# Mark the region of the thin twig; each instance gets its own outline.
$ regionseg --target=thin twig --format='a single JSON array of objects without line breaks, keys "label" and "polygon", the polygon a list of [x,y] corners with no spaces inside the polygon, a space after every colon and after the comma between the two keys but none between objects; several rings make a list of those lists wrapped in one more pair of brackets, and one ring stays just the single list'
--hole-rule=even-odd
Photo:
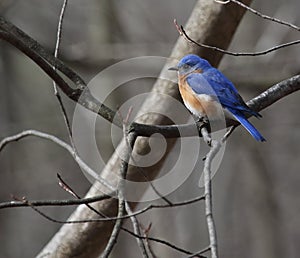
[{"label": "thin twig", "polygon": [[[125,141],[126,147],[126,152],[129,154],[127,162],[127,166],[128,166],[129,160],[133,159],[132,152],[134,147],[134,143],[136,138],[136,136],[133,142],[129,142],[129,138],[127,132],[127,126],[129,122],[130,116],[132,112],[132,107],[130,107],[128,111],[125,120],[123,117],[119,109],[118,113],[123,122],[123,136]],[[136,234],[141,235],[140,231],[140,227],[137,219],[136,216],[131,213],[133,213],[128,202],[126,200],[125,203],[125,208],[127,213],[130,217],[130,219],[132,223],[135,235]],[[149,257],[143,240],[139,238],[136,238],[137,242],[138,245],[142,253],[143,257],[149,258],[147,257]],[[121,190],[125,191],[125,185],[123,185],[123,189]],[[121,180],[125,180],[125,177],[120,179]]]},{"label": "thin twig", "polygon": [[229,129],[222,138],[221,141],[221,143],[224,143],[233,132],[237,126],[235,125],[229,128]]},{"label": "thin twig", "polygon": [[[182,253],[189,255],[193,254],[193,253],[189,251],[179,247],[165,240],[157,238],[151,237],[147,237],[148,240],[151,241],[167,246],[170,248],[171,248]],[[50,221],[54,222],[55,223],[64,224],[66,223],[55,219],[54,219],[43,212],[34,206],[33,206],[31,202],[29,202],[25,199],[21,199],[23,200],[19,200],[19,202],[23,202],[27,204],[25,205],[31,208],[38,213],[43,217]],[[135,238],[146,239],[146,237],[139,235],[136,234],[128,229],[124,227],[121,228],[125,231],[123,232],[125,232],[135,237]],[[198,254],[193,257],[205,258],[207,257]],[[79,223],[84,223],[87,221],[83,221]]]},{"label": "thin twig", "polygon": [[115,244],[116,244],[117,238],[121,229],[125,208],[125,181],[127,174],[129,161],[131,156],[132,150],[137,137],[135,133],[131,133],[127,136],[126,129],[126,125],[123,125],[124,131],[124,138],[129,140],[128,141],[128,145],[125,151],[125,157],[123,161],[122,159],[120,171],[119,177],[120,176],[118,187],[118,212],[117,216],[118,218],[115,223],[114,227],[109,240],[105,248],[105,249],[101,255],[101,258],[107,258],[111,252]]},{"label": "thin twig", "polygon": [[206,156],[206,158],[204,164],[203,172],[204,176],[204,182],[205,204],[205,211],[208,230],[210,243],[211,257],[213,258],[217,258],[218,256],[218,251],[216,231],[215,223],[214,221],[212,209],[212,195],[211,172],[211,167],[212,161],[215,156],[218,152],[221,147],[221,144],[217,140],[211,139],[210,135],[209,135],[207,130],[206,127],[202,127],[201,131],[203,138],[207,143],[210,147],[210,150]]},{"label": "thin twig", "polygon": [[[226,3],[232,2],[242,7],[256,15],[264,19],[269,20],[273,22],[275,22],[279,24],[287,26],[298,31],[300,31],[300,27],[297,26],[291,23],[278,19],[274,17],[273,17],[263,14],[256,10],[252,8],[237,0],[229,0],[225,2],[222,4],[228,4]],[[217,2],[221,3],[223,2],[221,2],[214,0]]]},{"label": "thin twig", "polygon": [[154,252],[154,251],[149,242],[148,238],[150,230],[152,226],[152,223],[150,223],[147,228],[143,228],[141,225],[141,227],[143,230],[143,236],[147,238],[145,240],[145,244],[147,248],[147,251],[148,249],[150,256],[151,254],[151,258],[157,258],[157,257]]},{"label": "thin twig", "polygon": [[[136,237],[140,237],[142,239],[147,239],[147,240],[156,242],[167,246],[182,253],[189,255],[193,254],[193,253],[177,246],[167,241],[162,239],[145,236],[141,236],[137,235],[134,233],[125,228],[124,227],[124,231]],[[206,258],[206,257],[199,254],[194,257]]]},{"label": "thin twig", "polygon": [[[69,193],[73,196],[78,199],[82,199],[70,186],[70,185],[65,182],[59,174],[57,174],[57,176],[59,180],[59,184],[65,191]],[[85,203],[85,204],[90,210],[94,211],[94,212],[102,217],[107,217],[106,215],[99,211],[98,211],[88,203]],[[115,193],[114,194],[115,196]]]},{"label": "thin twig", "polygon": [[[63,118],[66,126],[70,141],[72,148],[73,146],[74,151],[76,151],[75,146],[72,135],[72,132],[69,119],[64,105],[60,94],[57,88],[56,82],[53,79],[53,83],[54,93],[58,101]],[[68,2],[68,0],[64,0],[62,5],[58,23],[56,41],[54,53],[54,57],[57,58],[61,39],[62,35],[62,28],[64,17],[65,12]],[[57,66],[53,65],[53,70],[56,71],[56,67]]]},{"label": "thin twig", "polygon": [[57,173],[57,177],[59,181],[59,186],[68,193],[72,195],[74,197],[78,199],[81,199],[79,195],[64,181],[59,173]]},{"label": "thin twig", "polygon": [[[126,201],[125,204],[125,208],[128,215],[130,215],[130,218],[133,224],[134,232],[135,234],[140,235],[141,235],[139,229],[139,224],[135,216],[132,215],[132,212],[128,203]],[[60,184],[66,192],[70,193],[73,196],[79,199],[81,199],[81,198],[62,178],[58,173],[59,182]],[[143,255],[145,254],[144,258],[145,257],[149,257],[147,255],[147,252],[142,239],[137,237],[136,237],[139,246],[140,246]],[[86,206],[91,210],[97,214],[101,217],[107,217],[106,215],[97,210],[88,203],[86,203]],[[124,230],[123,226],[122,228],[121,226],[121,230]]]},{"label": "thin twig", "polygon": [[[12,204],[17,204],[21,207],[29,207],[38,213],[43,217],[55,223],[64,224],[72,224],[83,223],[94,222],[98,222],[101,220],[92,220],[70,221],[63,221],[54,219],[43,212],[35,206],[43,206],[42,204],[47,202],[45,201],[29,201],[24,198],[20,199],[15,197],[19,201],[10,202],[11,207],[15,206]],[[140,235],[133,232],[124,227],[120,227],[123,231],[133,236],[133,237],[151,241],[156,242],[163,245],[168,246],[168,247],[185,254],[192,255],[193,253],[177,246],[165,240],[157,238],[145,236]],[[60,203],[57,205],[72,205],[72,203],[77,204],[87,204],[90,202],[99,201],[101,197],[94,197],[78,200],[67,200],[67,204],[64,204],[63,201],[55,201],[52,203]],[[197,198],[192,200],[186,201],[180,203],[174,204],[180,206],[189,204],[195,201],[201,200],[205,197]],[[200,254],[196,254],[194,257],[206,258],[202,256]],[[92,206],[92,210],[96,213],[101,216],[96,209],[95,210]],[[162,205],[161,208],[166,208],[168,205]],[[53,205],[50,202],[49,205]],[[170,207],[175,207],[174,205]],[[132,212],[131,216],[134,214]],[[109,196],[106,197],[109,198]],[[0,206],[1,208],[1,203]]]},{"label": "thin twig", "polygon": [[277,50],[290,46],[298,44],[300,44],[300,40],[297,40],[282,44],[278,45],[262,51],[254,52],[235,52],[229,51],[213,46],[197,42],[188,36],[182,25],[179,26],[175,18],[174,23],[176,28],[180,35],[184,37],[188,42],[195,44],[200,47],[211,49],[215,51],[221,52],[221,53],[233,56],[257,56],[264,55]]},{"label": "thin twig", "polygon": [[211,250],[211,248],[209,247],[207,247],[197,252],[193,253],[193,254],[188,256],[187,258],[189,258],[198,257],[196,256],[202,254]]},{"label": "thin twig", "polygon": [[[148,240],[162,244],[181,252],[183,252],[186,254],[191,254],[191,252],[189,252],[181,248],[179,248],[164,240],[159,239],[155,238],[150,238],[149,240],[148,236],[143,236],[138,232],[139,228],[135,231],[137,232],[132,232],[126,228],[122,226],[121,228],[124,232],[128,233],[132,236],[139,239],[140,240],[144,240],[148,243]],[[182,202],[179,202],[171,206],[165,205],[157,205],[156,209],[157,208],[161,208],[172,207],[187,205],[195,202],[204,199],[204,196],[203,196]],[[66,192],[70,193],[80,199],[81,198],[60,176],[60,179],[68,190]],[[58,223],[66,223],[63,221],[59,221],[54,219],[42,212],[38,209],[34,207],[37,212],[44,217],[53,222]],[[28,207],[34,208],[32,207],[37,205],[35,201],[30,201],[24,202],[24,198],[23,200],[19,202],[24,207]],[[94,212],[100,216],[104,216],[102,214],[90,205],[89,206],[89,202],[85,202],[82,204],[84,204]],[[128,208],[127,208],[126,201],[125,205],[128,215],[131,218],[137,216],[131,211],[128,212]],[[88,198],[90,199],[97,199],[94,201],[97,201],[99,197]],[[81,223],[88,222],[96,222],[94,221],[81,221]],[[204,256],[198,255],[194,256],[195,257],[202,257]],[[70,200],[70,202],[74,202],[74,200]],[[75,202],[78,202],[79,200],[75,200]],[[108,218],[105,214],[104,217]],[[80,200],[85,200],[86,199],[82,199]],[[38,204],[42,204],[41,202]],[[71,188],[71,193],[70,191]],[[1,203],[0,206],[1,208]],[[43,205],[38,205],[41,206]],[[68,223],[70,222],[65,222]],[[74,222],[77,223],[79,222]]]},{"label": "thin twig", "polygon": [[[35,207],[42,206],[63,206],[78,205],[83,204],[92,203],[112,198],[113,194],[115,194],[116,193],[112,193],[112,195],[106,195],[106,194],[93,197],[86,198],[74,200],[75,199],[59,200],[33,200],[29,201],[32,207],[33,206],[37,206]],[[10,208],[21,207],[27,207],[29,206],[27,202],[21,201],[10,201],[6,202],[1,202],[0,205],[0,209]],[[13,198],[16,199],[18,198]]]},{"label": "thin twig", "polygon": [[17,141],[23,138],[30,136],[34,136],[48,140],[49,140],[57,144],[69,152],[73,157],[75,161],[79,166],[81,168],[87,173],[102,184],[112,191],[115,191],[114,187],[111,185],[92,169],[86,164],[74,150],[70,145],[58,138],[52,135],[35,130],[26,130],[15,135],[4,138],[0,143],[0,151],[9,143],[15,141]]},{"label": "thin twig", "polygon": [[[56,42],[55,47],[54,53],[54,57],[57,58],[62,34],[62,28],[64,16],[67,4],[68,4],[68,0],[64,0],[62,5],[60,14],[59,19],[57,30]],[[60,96],[60,95],[57,89],[57,86],[54,80],[53,82],[54,92],[56,96]],[[56,65],[53,66],[54,71],[56,71]]]},{"label": "thin twig", "polygon": [[[174,208],[184,206],[201,201],[205,199],[205,196],[200,196],[189,200],[178,202],[171,205],[167,204],[151,204],[139,210],[135,211],[131,214],[131,216],[135,216],[140,215],[148,211],[153,209]],[[80,204],[82,203],[76,200],[64,200],[60,201],[52,200],[44,200],[42,201],[30,201],[32,205],[41,206],[45,203],[45,206],[52,206],[59,205],[57,206],[72,205]],[[107,217],[99,219],[90,219],[84,220],[84,222],[94,222],[107,221],[111,221],[119,219],[123,219],[130,218],[129,214],[122,217]],[[26,207],[27,207],[26,203],[4,202],[0,204],[0,208]],[[78,221],[61,221],[61,223],[81,223],[82,221],[82,220]],[[92,199],[87,198],[86,204],[90,199],[92,203],[94,199],[90,198]],[[115,196],[115,192],[112,192],[110,196]],[[95,197],[96,199],[97,201],[97,197]]]},{"label": "thin twig", "polygon": [[[125,204],[125,208],[127,213],[130,217],[130,219],[132,223],[134,231],[135,234],[140,236],[141,235],[139,221],[138,223],[137,217],[131,214],[133,213],[130,207],[128,202],[126,200]],[[146,249],[145,244],[142,238],[138,237],[135,237],[137,241],[137,243],[141,251],[143,257],[145,258],[149,258],[149,256]]]}]

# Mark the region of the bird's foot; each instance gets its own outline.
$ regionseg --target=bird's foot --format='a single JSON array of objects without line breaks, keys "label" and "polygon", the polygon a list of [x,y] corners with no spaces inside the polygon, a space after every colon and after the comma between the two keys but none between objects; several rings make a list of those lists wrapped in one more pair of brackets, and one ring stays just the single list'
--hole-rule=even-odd
[{"label": "bird's foot", "polygon": [[211,130],[211,129],[209,121],[207,117],[198,117],[196,121],[197,126],[199,130],[200,133],[201,131],[201,129],[205,127],[210,134]]}]

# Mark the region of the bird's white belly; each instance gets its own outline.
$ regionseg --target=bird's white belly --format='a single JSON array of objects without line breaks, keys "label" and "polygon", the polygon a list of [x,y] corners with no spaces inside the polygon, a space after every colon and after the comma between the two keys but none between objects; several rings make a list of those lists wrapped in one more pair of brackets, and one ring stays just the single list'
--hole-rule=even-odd
[{"label": "bird's white belly", "polygon": [[185,101],[185,104],[188,109],[195,115],[199,117],[205,117],[205,116],[210,120],[221,120],[225,117],[227,112],[229,113],[228,111],[224,110],[222,106],[216,99],[211,96],[204,94],[195,94],[196,99],[197,99],[198,103],[195,104],[195,99],[193,102],[189,101]]}]

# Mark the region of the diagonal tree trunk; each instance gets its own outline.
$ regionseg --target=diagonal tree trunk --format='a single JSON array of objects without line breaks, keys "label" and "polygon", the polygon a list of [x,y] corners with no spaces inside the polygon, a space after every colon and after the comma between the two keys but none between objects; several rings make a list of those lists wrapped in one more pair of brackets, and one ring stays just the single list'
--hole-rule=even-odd
[{"label": "diagonal tree trunk", "polygon": [[[230,4],[223,5],[212,1],[200,0],[197,1],[194,9],[185,27],[186,32],[196,41],[226,49],[228,46],[241,19],[245,11],[238,6]],[[65,224],[56,234],[38,255],[37,257],[97,257],[103,250],[109,238],[113,226],[113,222],[101,222],[97,223]],[[167,94],[175,98],[179,99],[178,89],[174,83],[164,80],[158,79],[153,87],[153,95],[145,101],[142,109],[147,110],[152,106],[156,105],[156,110],[164,111],[169,109],[169,103],[162,101],[158,98],[159,94]],[[223,54],[218,52],[201,48],[186,42],[183,38],[179,38],[171,54],[171,58],[175,59],[179,59],[186,54],[191,53],[196,53],[209,60],[216,67],[220,61]],[[120,168],[120,160],[115,152],[104,169],[102,173],[106,180],[114,182],[117,180],[117,175]],[[98,210],[108,216],[115,216],[117,213],[118,201],[114,198],[92,205]],[[159,162],[152,166],[143,169],[150,179],[155,178],[165,159],[171,150],[175,142],[175,139],[167,139],[168,146],[163,158]],[[99,218],[98,215],[85,206],[80,206],[74,211],[68,220],[94,219]],[[142,117],[138,122],[150,124],[165,124],[169,122],[162,115],[156,114]],[[137,153],[143,153],[149,149],[147,138],[139,138],[135,146]],[[144,181],[137,167],[129,166],[128,176],[135,181]],[[86,196],[93,196],[101,194],[101,184],[95,183],[88,192]],[[175,64],[167,63],[161,73],[161,78],[169,77],[168,67]],[[118,147],[121,151],[125,149],[124,140]],[[244,4],[250,4],[251,0],[244,0]]]}]

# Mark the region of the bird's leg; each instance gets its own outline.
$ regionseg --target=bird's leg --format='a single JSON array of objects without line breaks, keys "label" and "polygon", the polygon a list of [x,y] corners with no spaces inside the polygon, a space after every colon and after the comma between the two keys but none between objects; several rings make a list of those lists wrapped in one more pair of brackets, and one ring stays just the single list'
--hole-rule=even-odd
[{"label": "bird's leg", "polygon": [[207,116],[198,117],[194,116],[194,118],[196,122],[199,132],[201,132],[201,130],[204,126],[210,134],[211,130],[211,129],[209,121],[207,117]]},{"label": "bird's leg", "polygon": [[197,122],[202,123],[209,123],[207,116],[204,116],[200,117],[196,117]]},{"label": "bird's leg", "polygon": [[[202,116],[204,117],[197,117],[195,118],[197,127],[198,127],[199,137],[203,136],[204,140],[207,142],[208,146],[211,146],[211,137],[210,135],[211,131],[211,127],[208,119],[207,116]],[[207,136],[208,137],[204,137],[203,133],[202,132],[205,127],[206,131],[205,129]]]}]

